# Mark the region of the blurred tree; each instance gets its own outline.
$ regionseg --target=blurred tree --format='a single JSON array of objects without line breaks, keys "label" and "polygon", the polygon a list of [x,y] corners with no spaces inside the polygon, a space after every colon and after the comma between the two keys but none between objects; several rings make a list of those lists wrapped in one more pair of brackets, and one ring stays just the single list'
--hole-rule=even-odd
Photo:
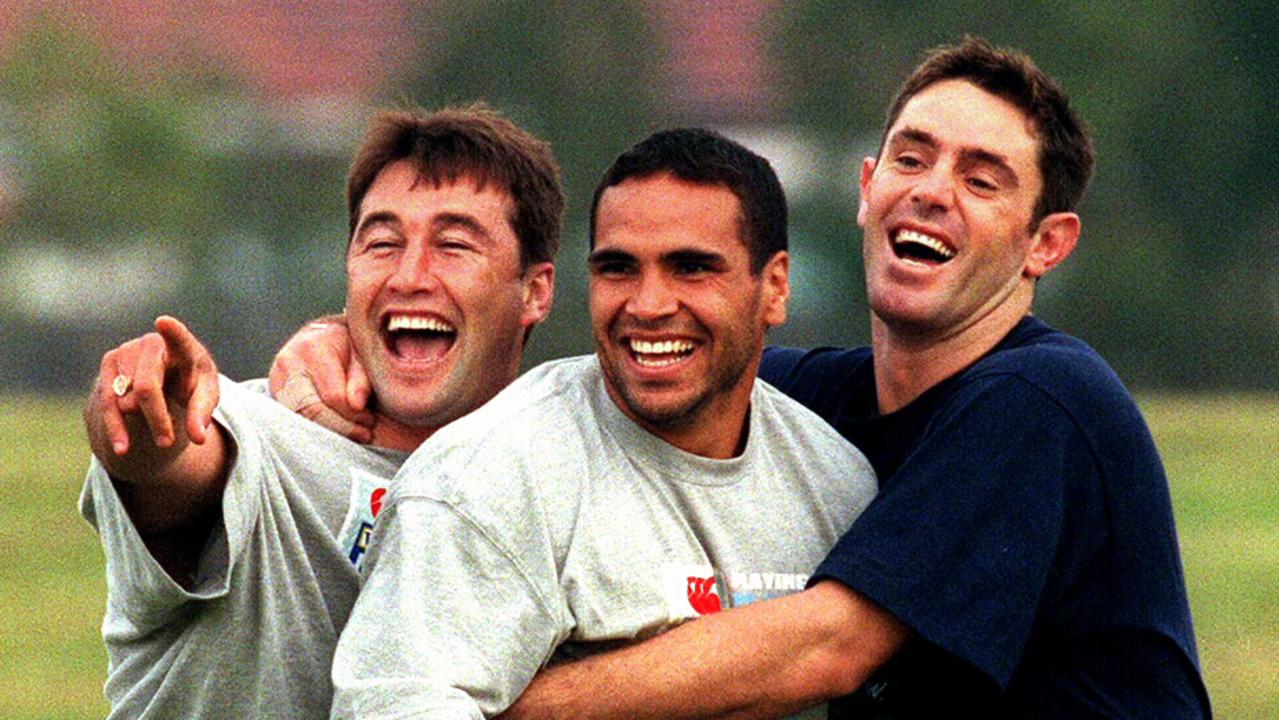
[{"label": "blurred tree", "polygon": [[0,249],[0,313],[5,319],[0,340],[8,349],[0,363],[3,385],[42,388],[83,387],[104,350],[149,328],[151,318],[161,312],[178,313],[217,348],[225,369],[239,375],[262,374],[272,351],[286,332],[304,319],[336,304],[331,291],[311,306],[276,302],[282,296],[307,299],[306,284],[282,260],[333,224],[332,283],[320,287],[341,289],[341,162],[294,149],[279,141],[274,122],[244,96],[237,82],[193,57],[186,68],[140,72],[100,45],[93,34],[68,17],[47,11],[29,24],[13,44],[3,66],[0,93],[17,190]]}]

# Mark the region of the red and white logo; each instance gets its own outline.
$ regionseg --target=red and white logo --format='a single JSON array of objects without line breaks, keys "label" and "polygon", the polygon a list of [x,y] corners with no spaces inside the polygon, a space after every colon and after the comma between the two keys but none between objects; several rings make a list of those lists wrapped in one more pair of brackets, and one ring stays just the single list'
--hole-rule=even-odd
[{"label": "red and white logo", "polygon": [[689,605],[700,615],[706,615],[718,612],[722,609],[721,601],[717,591],[716,580],[714,576],[708,577],[697,577],[689,576],[687,580],[687,597]]}]

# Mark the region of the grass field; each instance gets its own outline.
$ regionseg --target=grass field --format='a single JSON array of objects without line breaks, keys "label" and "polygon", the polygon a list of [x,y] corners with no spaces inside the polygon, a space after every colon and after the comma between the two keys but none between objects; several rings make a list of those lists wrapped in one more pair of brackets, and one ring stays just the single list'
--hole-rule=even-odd
[{"label": "grass field", "polygon": [[[1142,401],[1169,471],[1203,666],[1217,717],[1230,719],[1279,718],[1279,456],[1279,396],[1156,396]],[[0,718],[101,718],[108,709],[100,693],[107,663],[98,636],[104,601],[101,555],[94,535],[74,510],[88,457],[76,401],[26,398],[0,399],[0,658]]]}]

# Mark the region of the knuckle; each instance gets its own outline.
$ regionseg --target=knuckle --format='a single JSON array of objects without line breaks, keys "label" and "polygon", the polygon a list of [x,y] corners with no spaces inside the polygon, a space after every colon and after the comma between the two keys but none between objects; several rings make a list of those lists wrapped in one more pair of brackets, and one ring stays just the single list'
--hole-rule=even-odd
[{"label": "knuckle", "polygon": [[149,376],[143,376],[134,379],[133,386],[133,395],[143,399],[150,399],[155,397],[160,394],[161,390],[158,382],[153,378]]}]

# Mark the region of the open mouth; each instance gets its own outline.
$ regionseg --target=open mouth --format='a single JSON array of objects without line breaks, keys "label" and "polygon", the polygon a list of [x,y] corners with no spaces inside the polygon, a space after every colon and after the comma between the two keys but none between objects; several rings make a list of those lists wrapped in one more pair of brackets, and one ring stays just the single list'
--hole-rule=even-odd
[{"label": "open mouth", "polygon": [[642,367],[657,368],[665,367],[675,364],[684,360],[692,354],[696,347],[695,343],[685,340],[646,341],[632,338],[627,341],[633,359]]},{"label": "open mouth", "polygon": [[392,313],[387,316],[384,327],[383,336],[386,347],[396,358],[407,362],[428,363],[439,359],[446,355],[455,342],[457,333],[453,325],[437,317],[429,316]]},{"label": "open mouth", "polygon": [[897,232],[892,239],[892,247],[896,256],[901,259],[927,265],[943,264],[953,258],[957,252],[939,239],[915,230],[903,229]]}]

